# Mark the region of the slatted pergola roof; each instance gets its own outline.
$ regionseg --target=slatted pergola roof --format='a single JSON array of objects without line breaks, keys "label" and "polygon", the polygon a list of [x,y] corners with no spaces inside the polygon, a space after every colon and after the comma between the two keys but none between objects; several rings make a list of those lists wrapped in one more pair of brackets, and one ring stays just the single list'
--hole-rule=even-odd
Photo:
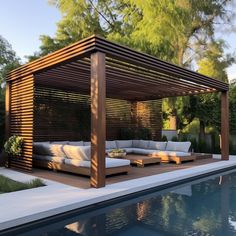
[{"label": "slatted pergola roof", "polygon": [[97,36],[92,36],[87,38],[44,57],[21,67],[15,70],[9,75],[8,80],[12,80],[17,77],[33,73],[35,76],[35,84],[55,88],[61,88],[79,92],[83,94],[90,94],[90,54],[95,51],[103,52],[106,56],[106,96],[112,98],[116,98],[128,100],[150,100],[174,96],[182,96],[228,90],[228,84],[223,82],[174,65],[163,61],[149,55],[135,51],[126,47],[114,43]]}]

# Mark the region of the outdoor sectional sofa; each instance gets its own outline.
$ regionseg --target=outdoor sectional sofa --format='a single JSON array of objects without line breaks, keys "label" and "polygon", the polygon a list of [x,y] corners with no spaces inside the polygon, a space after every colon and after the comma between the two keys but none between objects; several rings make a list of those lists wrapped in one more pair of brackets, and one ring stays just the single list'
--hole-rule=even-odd
[{"label": "outdoor sectional sofa", "polygon": [[[83,145],[87,143],[79,141],[80,142],[35,142],[33,148],[34,146],[33,162],[35,167],[40,167],[69,172],[82,175],[90,176],[91,158],[91,149],[90,145]],[[121,159],[106,158],[106,176],[115,174],[128,173],[130,169],[130,161]]]},{"label": "outdoor sectional sofa", "polygon": [[[33,158],[35,166],[48,168],[56,170],[60,170],[88,176],[90,176],[91,156],[91,142],[75,141],[60,141],[58,142],[34,142],[34,151]],[[162,162],[167,162],[174,161],[178,164],[186,160],[194,160],[195,158],[188,152],[191,144],[190,142],[163,142],[144,140],[116,140],[114,141],[106,141],[106,153],[114,149],[124,149],[128,155],[129,154],[143,155],[160,158]],[[130,161],[125,159],[106,158],[106,175],[109,175],[121,173],[128,173],[130,166]]]},{"label": "outdoor sectional sofa", "polygon": [[109,152],[110,150],[118,148],[119,149],[124,149],[126,152],[128,154],[145,155],[153,157],[161,158],[161,162],[165,162],[167,163],[171,161],[173,161],[177,163],[175,164],[180,164],[184,161],[196,160],[195,159],[195,158],[189,151],[191,144],[192,143],[187,141],[185,142],[171,142],[173,141],[164,142],[148,140],[118,140],[114,141],[106,141],[106,151]]}]

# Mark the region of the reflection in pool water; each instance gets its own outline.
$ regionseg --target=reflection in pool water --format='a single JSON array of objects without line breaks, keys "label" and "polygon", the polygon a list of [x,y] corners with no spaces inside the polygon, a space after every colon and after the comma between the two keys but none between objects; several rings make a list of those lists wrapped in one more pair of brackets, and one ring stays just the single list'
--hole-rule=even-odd
[{"label": "reflection in pool water", "polygon": [[109,235],[114,236],[124,236],[129,235],[137,236],[142,235],[146,236],[153,235],[157,236],[162,235],[219,235],[223,236],[232,235],[236,235],[236,172],[232,172],[222,176],[212,177],[197,183],[192,183],[172,189],[146,195],[111,206],[91,212],[65,219],[59,222],[49,223],[33,230],[27,230],[17,235],[39,235],[48,236],[57,235],[62,236],[66,235],[101,236]]}]

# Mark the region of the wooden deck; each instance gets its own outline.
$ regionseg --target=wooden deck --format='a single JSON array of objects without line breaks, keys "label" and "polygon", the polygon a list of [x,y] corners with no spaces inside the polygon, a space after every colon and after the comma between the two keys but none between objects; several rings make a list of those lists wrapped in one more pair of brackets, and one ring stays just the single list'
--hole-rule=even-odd
[{"label": "wooden deck", "polygon": [[[155,175],[159,173],[171,172],[172,171],[189,168],[192,167],[211,163],[220,161],[221,160],[211,159],[204,159],[200,160],[197,160],[193,162],[187,162],[180,165],[172,164],[173,163],[165,164],[158,164],[146,166],[144,168],[132,167],[131,166],[131,170],[128,175],[120,175],[108,177],[106,179],[106,183],[109,184],[115,183],[128,180],[135,179],[147,176]],[[49,170],[41,169],[36,169],[35,167],[32,174],[37,177],[40,177],[55,181],[76,187],[85,189],[90,188],[90,182],[88,177],[85,177],[73,174],[66,173],[60,172],[54,172]]]}]

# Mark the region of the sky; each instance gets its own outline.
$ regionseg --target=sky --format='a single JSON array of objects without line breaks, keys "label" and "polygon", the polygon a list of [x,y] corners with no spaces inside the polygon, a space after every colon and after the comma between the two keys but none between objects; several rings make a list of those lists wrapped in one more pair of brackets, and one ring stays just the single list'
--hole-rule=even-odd
[{"label": "sky", "polygon": [[[54,36],[57,28],[56,23],[60,20],[61,16],[59,11],[53,6],[49,5],[47,0],[4,0],[1,2],[0,15],[0,35],[4,37],[11,44],[13,49],[22,60],[24,62],[26,61],[25,56],[30,55],[39,50],[40,43],[39,36],[44,34],[45,35]],[[229,47],[227,51],[233,53],[231,52],[236,52],[236,32],[230,34],[225,32],[217,34],[218,37],[225,39]],[[227,72],[229,77],[229,79],[236,78],[236,65],[232,65],[234,66],[229,67]],[[236,19],[235,24],[236,26]]]}]

